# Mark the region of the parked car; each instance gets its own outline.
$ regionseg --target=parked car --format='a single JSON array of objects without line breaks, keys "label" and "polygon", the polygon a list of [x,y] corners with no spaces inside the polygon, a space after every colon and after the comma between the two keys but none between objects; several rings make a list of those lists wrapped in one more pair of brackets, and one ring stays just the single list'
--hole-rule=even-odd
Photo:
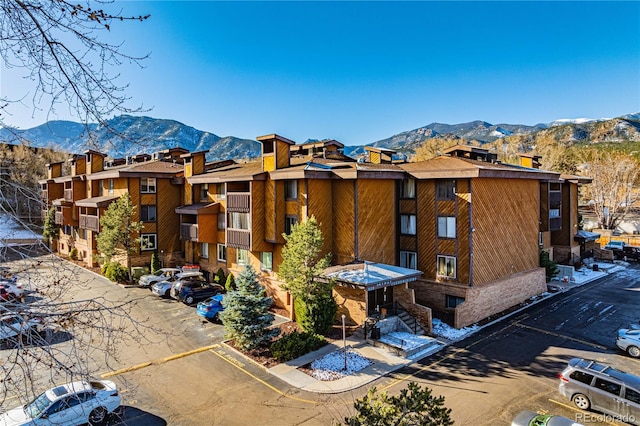
[{"label": "parked car", "polygon": [[175,281],[173,282],[170,295],[175,299],[178,299],[180,289],[183,284],[187,282],[196,282],[207,283],[207,280],[201,272],[185,272],[187,273],[182,273],[177,276]]},{"label": "parked car", "polygon": [[9,280],[5,279],[0,279],[0,286],[4,288],[11,297],[15,299],[20,300],[24,297],[25,293],[22,284],[16,280],[12,279]]},{"label": "parked car", "polygon": [[11,314],[0,317],[0,341],[16,338],[22,335],[28,335],[31,331],[41,332],[42,325],[40,321],[33,319],[26,318],[19,314]]},{"label": "parked car", "polygon": [[625,242],[623,241],[610,241],[605,245],[604,249],[611,250],[622,250],[625,245]]},{"label": "parked car", "polygon": [[175,281],[179,279],[185,279],[192,276],[203,276],[203,274],[199,272],[186,272],[182,273],[176,274],[170,277],[163,281],[157,282],[151,285],[151,289],[152,293],[162,297],[171,297],[171,292],[172,286]]},{"label": "parked car", "polygon": [[222,303],[224,296],[223,294],[219,294],[208,298],[203,301],[199,302],[196,310],[197,314],[211,321],[216,321],[219,317],[219,313],[224,310]]},{"label": "parked car", "polygon": [[203,300],[216,295],[220,294],[224,292],[224,287],[218,284],[210,284],[205,281],[197,280],[185,281],[180,285],[178,295],[178,300],[188,305],[190,305],[199,300]]},{"label": "parked car", "polygon": [[153,283],[166,280],[170,277],[181,272],[180,268],[162,268],[152,274],[149,274],[141,276],[138,282],[139,286],[146,287],[150,287]]},{"label": "parked car", "polygon": [[575,404],[579,409],[586,410],[592,409],[618,418],[622,420],[640,419],[640,377],[622,371],[598,362],[574,357],[560,375],[559,392]]},{"label": "parked car", "polygon": [[0,426],[17,425],[79,425],[83,424],[96,425],[104,424],[109,414],[114,412],[121,404],[121,398],[114,382],[105,380],[101,381],[79,381],[61,385],[46,391],[26,405],[10,410],[0,416]]},{"label": "parked car", "polygon": [[565,417],[553,415],[544,415],[525,410],[519,413],[512,421],[511,426],[585,426],[570,419]]},{"label": "parked car", "polygon": [[621,329],[617,331],[616,346],[625,351],[632,357],[636,358],[640,358],[640,329]]},{"label": "parked car", "polygon": [[3,286],[0,286],[0,302],[10,302],[14,300],[14,299]]},{"label": "parked car", "polygon": [[640,260],[640,247],[632,246],[625,245],[622,249],[613,248],[612,250],[614,254],[614,258],[617,259],[627,261],[631,260],[636,261]]}]

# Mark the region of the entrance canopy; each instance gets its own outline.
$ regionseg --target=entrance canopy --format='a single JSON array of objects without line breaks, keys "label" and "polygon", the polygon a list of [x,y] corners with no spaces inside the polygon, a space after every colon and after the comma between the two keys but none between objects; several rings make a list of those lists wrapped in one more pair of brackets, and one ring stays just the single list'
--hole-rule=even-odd
[{"label": "entrance canopy", "polygon": [[405,268],[393,265],[383,264],[366,261],[363,263],[335,266],[325,269],[323,276],[335,279],[338,285],[350,287],[357,287],[364,288],[369,291],[381,288],[407,283],[417,280],[423,273],[418,270]]},{"label": "entrance canopy", "polygon": [[575,242],[576,241],[583,242],[596,241],[600,236],[600,234],[595,233],[583,230],[579,230],[574,237]]}]

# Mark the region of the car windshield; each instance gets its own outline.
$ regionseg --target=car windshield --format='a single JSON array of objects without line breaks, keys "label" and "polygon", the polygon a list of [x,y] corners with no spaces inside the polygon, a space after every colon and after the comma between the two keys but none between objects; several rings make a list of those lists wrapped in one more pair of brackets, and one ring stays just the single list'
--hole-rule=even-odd
[{"label": "car windshield", "polygon": [[52,401],[49,398],[45,392],[39,396],[32,402],[24,406],[25,411],[29,417],[34,418],[38,417],[42,412],[48,408]]}]

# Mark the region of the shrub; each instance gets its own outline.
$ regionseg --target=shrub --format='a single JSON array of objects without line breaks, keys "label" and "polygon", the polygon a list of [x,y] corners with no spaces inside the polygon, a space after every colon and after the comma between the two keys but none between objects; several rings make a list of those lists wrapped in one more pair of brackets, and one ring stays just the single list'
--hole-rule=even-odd
[{"label": "shrub", "polygon": [[295,311],[296,321],[304,331],[312,333],[324,335],[329,332],[333,324],[338,308],[337,304],[330,293],[323,296],[319,296],[313,299],[305,301],[298,299],[295,300]]},{"label": "shrub", "polygon": [[312,333],[294,331],[284,335],[278,340],[271,345],[271,352],[274,358],[282,362],[288,361],[299,357],[322,347],[328,343],[322,336]]},{"label": "shrub", "polygon": [[128,278],[127,269],[123,266],[116,262],[110,262],[108,265],[104,274],[106,278],[107,278],[114,282],[125,282]]},{"label": "shrub", "polygon": [[229,273],[229,274],[227,277],[225,285],[225,290],[228,292],[236,290],[236,286],[234,277],[232,273]]},{"label": "shrub", "polygon": [[78,252],[78,250],[74,247],[70,250],[69,257],[73,260],[77,260]]},{"label": "shrub", "polygon": [[157,250],[154,250],[151,257],[151,273],[154,273],[159,270],[161,266]]},{"label": "shrub", "polygon": [[559,271],[559,267],[558,269],[557,263],[551,260],[548,251],[541,250],[539,256],[540,266],[545,268],[546,281],[549,282]]},{"label": "shrub", "polygon": [[226,282],[227,278],[223,269],[220,267],[214,277],[214,281],[219,284],[224,285],[226,285]]}]

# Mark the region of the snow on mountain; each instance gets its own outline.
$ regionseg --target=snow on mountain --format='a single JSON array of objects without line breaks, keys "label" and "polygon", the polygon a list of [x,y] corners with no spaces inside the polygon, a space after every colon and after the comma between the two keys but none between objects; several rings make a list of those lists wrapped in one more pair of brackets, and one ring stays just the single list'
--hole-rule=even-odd
[{"label": "snow on mountain", "polygon": [[560,119],[556,120],[551,123],[548,124],[549,127],[564,125],[569,124],[583,124],[596,121],[608,120],[606,119],[599,119],[581,118],[577,118],[575,119]]}]

